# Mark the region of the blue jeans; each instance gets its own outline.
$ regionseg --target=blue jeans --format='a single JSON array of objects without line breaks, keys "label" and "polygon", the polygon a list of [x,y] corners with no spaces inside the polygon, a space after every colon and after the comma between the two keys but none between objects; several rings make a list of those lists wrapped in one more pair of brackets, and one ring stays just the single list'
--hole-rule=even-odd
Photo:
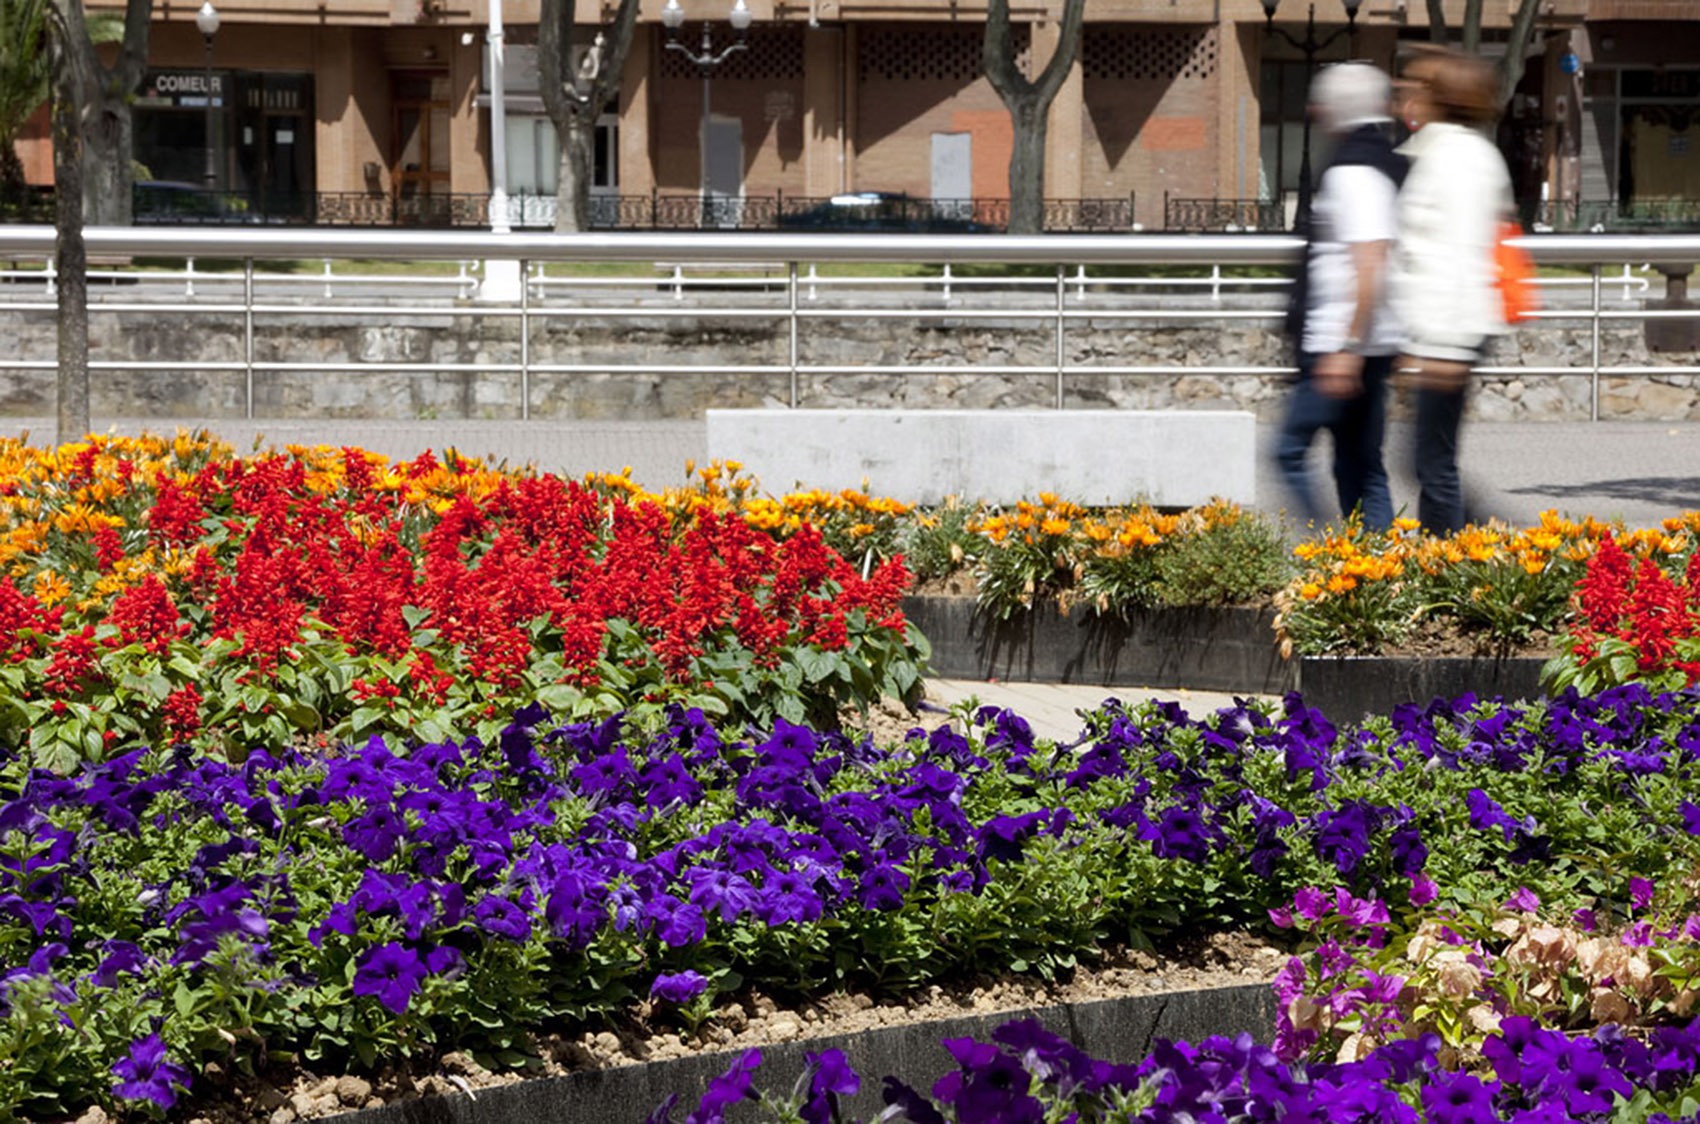
[{"label": "blue jeans", "polygon": [[1334,447],[1333,472],[1341,513],[1359,512],[1366,528],[1378,530],[1390,527],[1393,517],[1391,494],[1382,458],[1387,384],[1393,360],[1391,355],[1364,358],[1361,394],[1351,399],[1332,398],[1318,392],[1312,374],[1318,355],[1302,352],[1298,358],[1300,375],[1277,441],[1276,459],[1305,519],[1319,526],[1329,521],[1316,501],[1306,470],[1306,455],[1319,430],[1330,430]]},{"label": "blue jeans", "polygon": [[1419,389],[1416,398],[1416,422],[1415,469],[1419,484],[1418,516],[1425,531],[1438,535],[1449,534],[1465,526],[1465,505],[1458,465],[1458,438],[1465,401],[1465,392]]}]

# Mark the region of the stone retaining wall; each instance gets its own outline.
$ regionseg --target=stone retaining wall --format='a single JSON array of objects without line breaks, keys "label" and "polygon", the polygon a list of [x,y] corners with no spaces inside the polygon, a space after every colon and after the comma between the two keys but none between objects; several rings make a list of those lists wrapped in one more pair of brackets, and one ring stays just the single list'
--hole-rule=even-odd
[{"label": "stone retaining wall", "polygon": [[[267,418],[505,419],[519,416],[519,374],[515,372],[259,372],[254,375],[256,416]],[[261,316],[256,325],[256,362],[518,364],[518,320],[465,315],[446,308],[442,314],[385,323],[317,315]],[[789,334],[781,308],[771,319],[539,319],[532,327],[533,364],[784,364]],[[800,338],[805,363],[990,366],[1051,362],[1055,346],[1049,323],[984,320],[901,323],[805,320]],[[700,417],[706,408],[779,405],[789,398],[786,376],[603,373],[568,375],[537,372],[531,378],[531,416],[558,419],[672,419]],[[1154,366],[1277,365],[1287,350],[1278,328],[1262,321],[1145,322],[1087,320],[1071,322],[1067,342],[1070,363]],[[800,403],[811,407],[1050,407],[1055,379],[1042,373],[1017,376],[985,374],[803,376]],[[1279,376],[1180,376],[1072,375],[1065,380],[1065,403],[1070,408],[1247,409],[1267,420],[1276,417],[1287,388]],[[241,321],[226,314],[97,314],[90,330],[96,360],[243,360]],[[96,415],[242,417],[243,372],[192,373],[168,368],[144,373],[94,372],[92,409]],[[1584,420],[1589,416],[1590,378],[1585,375],[1482,376],[1471,408],[1483,420]],[[1600,415],[1607,419],[1700,420],[1700,376],[1602,377]],[[1522,327],[1502,342],[1492,361],[1500,366],[1585,366],[1592,341],[1585,321]],[[1649,354],[1640,323],[1616,321],[1602,331],[1603,365],[1700,365],[1700,353]],[[0,417],[53,413],[53,374],[0,367]],[[54,358],[52,313],[0,313],[0,351],[35,361]]]}]

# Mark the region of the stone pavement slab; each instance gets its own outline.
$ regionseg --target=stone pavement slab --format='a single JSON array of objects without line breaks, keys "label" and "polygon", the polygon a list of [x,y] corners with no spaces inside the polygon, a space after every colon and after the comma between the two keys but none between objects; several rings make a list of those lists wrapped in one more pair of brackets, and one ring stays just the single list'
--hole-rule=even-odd
[{"label": "stone pavement slab", "polygon": [[[1175,688],[1133,687],[1120,688],[1073,684],[993,682],[938,678],[926,680],[926,699],[931,705],[947,708],[972,697],[981,704],[1011,709],[1028,721],[1037,737],[1058,741],[1070,741],[1079,736],[1082,727],[1079,712],[1097,709],[1106,698],[1117,698],[1130,705],[1152,700],[1179,702],[1188,713],[1197,717],[1234,704],[1235,694]],[[1238,697],[1257,697],[1247,691]]]}]

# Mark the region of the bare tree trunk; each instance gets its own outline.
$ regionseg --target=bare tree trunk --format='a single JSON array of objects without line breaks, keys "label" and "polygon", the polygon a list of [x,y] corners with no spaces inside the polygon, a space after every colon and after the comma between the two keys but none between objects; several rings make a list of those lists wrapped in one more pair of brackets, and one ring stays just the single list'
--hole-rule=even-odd
[{"label": "bare tree trunk", "polygon": [[1508,105],[1516,87],[1523,77],[1528,50],[1532,39],[1535,19],[1538,13],[1540,0],[1523,0],[1514,17],[1509,35],[1507,50],[1500,63],[1501,81],[1501,106]]},{"label": "bare tree trunk", "polygon": [[1448,29],[1442,0],[1427,0],[1427,8],[1429,23],[1429,37],[1432,42],[1443,45],[1448,42]]},{"label": "bare tree trunk", "polygon": [[72,56],[75,46],[67,41],[65,22],[55,10],[50,33],[52,88],[51,122],[54,152],[57,242],[56,265],[58,295],[57,314],[57,442],[62,445],[79,439],[89,432],[88,326],[85,252],[83,234],[82,144],[78,110],[80,81]]},{"label": "bare tree trunk", "polygon": [[1009,174],[1010,208],[1009,232],[1029,234],[1042,232],[1045,196],[1044,191],[1045,136],[1049,109],[1078,54],[1082,31],[1085,0],[1066,0],[1056,51],[1037,79],[1029,82],[1017,67],[1010,21],[1009,0],[988,0],[986,32],[982,47],[982,64],[988,79],[1011,114],[1014,141]]},{"label": "bare tree trunk", "polygon": [[88,224],[128,226],[132,221],[132,117],[127,97],[112,97],[108,88],[93,93],[83,115],[83,206]]},{"label": "bare tree trunk", "polygon": [[1479,52],[1481,40],[1482,0],[1465,0],[1460,39],[1460,47],[1465,53],[1474,54]]},{"label": "bare tree trunk", "polygon": [[555,127],[560,146],[558,170],[556,232],[578,232],[589,227],[594,133],[596,119],[616,96],[636,26],[640,0],[622,0],[611,25],[603,30],[600,41],[587,55],[584,66],[575,69],[572,56],[576,0],[540,0],[538,44],[539,86],[544,108]]},{"label": "bare tree trunk", "polygon": [[556,232],[577,233],[591,229],[590,199],[595,121],[578,112],[568,114],[568,128],[559,134],[559,151]]},{"label": "bare tree trunk", "polygon": [[[1044,230],[1045,197],[1043,185],[1049,105],[1039,106],[1031,99],[1027,104],[1010,109],[1015,123],[1010,170],[1010,213],[1008,229],[1010,233],[1038,233]],[[1017,183],[1023,185],[1023,190],[1017,191]]]}]

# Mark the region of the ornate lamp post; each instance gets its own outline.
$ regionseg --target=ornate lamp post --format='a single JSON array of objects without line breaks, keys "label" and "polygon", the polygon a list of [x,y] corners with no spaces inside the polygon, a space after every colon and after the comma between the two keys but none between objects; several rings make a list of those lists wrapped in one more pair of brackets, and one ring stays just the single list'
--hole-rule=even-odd
[{"label": "ornate lamp post", "polygon": [[205,134],[206,146],[204,176],[204,186],[209,193],[217,189],[217,171],[216,166],[214,96],[212,72],[213,39],[220,25],[220,15],[210,0],[204,0],[195,17],[195,24],[204,37],[205,46],[204,63],[205,93]]},{"label": "ornate lamp post", "polygon": [[[487,16],[487,54],[490,78],[490,116],[491,188],[488,207],[492,235],[504,235],[511,233],[509,196],[507,192],[505,86],[505,32],[502,0],[489,0]],[[520,262],[507,259],[490,259],[485,261],[478,296],[483,301],[510,303],[522,299]]]},{"label": "ornate lamp post", "polygon": [[666,48],[684,55],[702,74],[701,171],[701,187],[705,219],[710,199],[709,174],[709,137],[711,117],[711,79],[715,71],[733,55],[747,48],[747,33],[753,18],[745,0],[736,0],[727,18],[735,35],[734,41],[716,53],[711,21],[702,21],[701,51],[693,51],[677,38],[685,19],[685,13],[678,0],[669,0],[662,11],[662,20],[667,32]]},{"label": "ornate lamp post", "polygon": [[[1260,0],[1266,16],[1266,25],[1269,32],[1278,35],[1303,55],[1308,91],[1309,81],[1315,70],[1317,56],[1342,36],[1355,31],[1355,20],[1363,0],[1341,0],[1346,13],[1347,25],[1318,40],[1316,33],[1314,1],[1308,7],[1304,39],[1297,39],[1284,29],[1275,25],[1274,20],[1280,0]],[[1308,220],[1312,193],[1310,142],[1311,128],[1308,107],[1304,116],[1298,206],[1298,214]]]}]

